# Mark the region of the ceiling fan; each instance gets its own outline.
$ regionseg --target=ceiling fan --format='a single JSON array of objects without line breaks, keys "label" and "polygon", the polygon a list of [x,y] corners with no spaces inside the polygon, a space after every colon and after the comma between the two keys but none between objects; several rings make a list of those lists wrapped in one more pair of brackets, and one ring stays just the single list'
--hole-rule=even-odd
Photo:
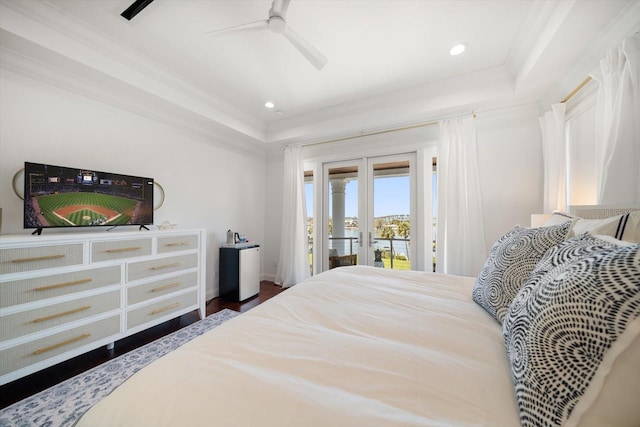
[{"label": "ceiling fan", "polygon": [[126,10],[121,13],[121,16],[130,21],[134,17],[150,4],[154,0],[135,0]]},{"label": "ceiling fan", "polygon": [[243,32],[251,30],[269,30],[275,33],[281,34],[316,68],[320,70],[327,64],[328,60],[324,55],[303,38],[288,25],[285,17],[290,1],[291,0],[273,0],[268,19],[251,22],[208,32],[206,33],[215,35],[232,32]]}]

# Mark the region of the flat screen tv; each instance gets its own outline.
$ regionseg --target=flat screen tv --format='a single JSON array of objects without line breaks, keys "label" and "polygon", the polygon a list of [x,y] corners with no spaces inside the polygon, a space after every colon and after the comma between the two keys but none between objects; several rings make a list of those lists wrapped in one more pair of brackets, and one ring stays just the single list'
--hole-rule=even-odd
[{"label": "flat screen tv", "polygon": [[34,228],[40,232],[43,228],[62,227],[93,227],[97,226],[110,227],[122,225],[136,225],[141,227],[153,224],[154,202],[153,204],[154,182],[152,178],[97,171],[92,169],[68,167],[36,163],[25,162],[24,175],[24,228]]}]

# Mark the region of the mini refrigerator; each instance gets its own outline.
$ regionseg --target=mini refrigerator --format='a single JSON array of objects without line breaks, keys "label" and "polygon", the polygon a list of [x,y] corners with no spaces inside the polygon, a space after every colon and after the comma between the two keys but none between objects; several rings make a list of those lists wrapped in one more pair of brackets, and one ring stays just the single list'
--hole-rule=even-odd
[{"label": "mini refrigerator", "polygon": [[243,301],[252,297],[258,294],[260,290],[260,249],[258,245],[248,247],[220,247],[220,278],[219,283],[220,297],[233,301]]}]

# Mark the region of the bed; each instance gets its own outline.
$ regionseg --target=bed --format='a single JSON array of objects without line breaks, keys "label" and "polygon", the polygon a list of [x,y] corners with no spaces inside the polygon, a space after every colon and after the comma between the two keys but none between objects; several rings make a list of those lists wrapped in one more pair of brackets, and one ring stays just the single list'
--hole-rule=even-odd
[{"label": "bed", "polygon": [[[640,392],[640,295],[640,245],[609,237],[570,236],[576,218],[537,229],[513,229],[496,242],[479,278],[361,266],[339,267],[317,275],[193,340],[141,370],[85,414],[76,426],[337,426],[399,426],[640,425],[636,399]],[[624,277],[613,280],[624,284],[627,292],[623,304],[600,305],[598,319],[605,324],[610,313],[617,329],[602,348],[601,354],[584,356],[584,346],[553,346],[577,353],[566,357],[547,353],[539,370],[531,373],[527,364],[539,356],[534,332],[546,327],[537,323],[533,311],[540,309],[539,292],[551,302],[542,305],[563,308],[580,298],[554,300],[547,295],[559,281],[567,288],[583,288],[585,269],[569,274],[586,259],[596,259],[599,266],[624,260]],[[591,370],[563,371],[566,361],[599,359]],[[549,376],[542,398],[537,398],[536,384],[529,384],[536,375]],[[507,251],[535,248],[539,255],[516,253]],[[521,277],[518,287],[511,281],[514,268]],[[557,330],[557,310],[549,314]],[[552,399],[561,399],[561,405],[550,409]],[[508,298],[494,298],[497,293],[514,293]],[[521,337],[533,349],[522,350]],[[548,389],[548,384],[562,384],[557,390]],[[514,238],[528,243],[513,246]]]}]

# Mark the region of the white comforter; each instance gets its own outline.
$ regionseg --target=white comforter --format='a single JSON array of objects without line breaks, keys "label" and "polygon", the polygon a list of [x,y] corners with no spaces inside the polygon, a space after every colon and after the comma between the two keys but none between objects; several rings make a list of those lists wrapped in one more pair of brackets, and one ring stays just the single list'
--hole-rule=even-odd
[{"label": "white comforter", "polygon": [[393,271],[369,267],[344,267],[319,274],[186,344],[140,371],[93,408],[80,421],[78,426],[368,426],[519,426],[519,421],[500,325],[470,298],[474,279],[429,273]]}]

